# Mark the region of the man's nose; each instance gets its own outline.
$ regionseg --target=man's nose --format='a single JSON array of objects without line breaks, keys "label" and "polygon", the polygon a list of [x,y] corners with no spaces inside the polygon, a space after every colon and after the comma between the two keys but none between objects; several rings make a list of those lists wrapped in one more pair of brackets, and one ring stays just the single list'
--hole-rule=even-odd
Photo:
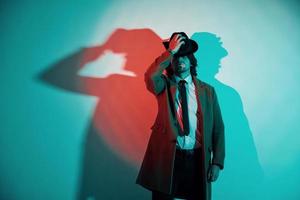
[{"label": "man's nose", "polygon": [[183,57],[179,57],[179,61],[181,62],[185,61],[185,58]]}]

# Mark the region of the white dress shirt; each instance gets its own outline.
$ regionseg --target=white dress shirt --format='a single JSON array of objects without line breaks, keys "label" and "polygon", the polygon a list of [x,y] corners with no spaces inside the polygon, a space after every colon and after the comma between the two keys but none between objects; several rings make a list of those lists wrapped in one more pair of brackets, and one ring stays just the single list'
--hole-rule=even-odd
[{"label": "white dress shirt", "polygon": [[[189,75],[184,79],[186,82],[185,84],[187,95],[188,112],[189,120],[190,133],[186,136],[178,136],[177,139],[176,146],[180,148],[181,149],[191,149],[195,148],[200,147],[200,143],[196,139],[197,119],[197,114],[196,116],[198,106],[197,103],[195,86],[193,82],[192,77],[193,76]],[[177,88],[175,95],[175,107],[177,113],[180,102],[179,99],[179,91]],[[184,80],[182,78],[175,75],[174,76],[175,80],[177,84],[178,84],[180,80]]]}]

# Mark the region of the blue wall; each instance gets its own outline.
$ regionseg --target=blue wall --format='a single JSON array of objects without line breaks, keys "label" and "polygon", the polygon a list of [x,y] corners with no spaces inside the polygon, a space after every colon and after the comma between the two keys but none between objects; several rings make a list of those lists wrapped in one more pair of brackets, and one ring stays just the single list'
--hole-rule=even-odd
[{"label": "blue wall", "polygon": [[[125,161],[112,151],[110,146],[99,138],[87,138],[86,133],[96,131],[90,126],[95,106],[99,99],[93,96],[85,95],[44,83],[36,79],[37,75],[47,69],[56,62],[83,47],[89,47],[103,43],[116,28],[149,28],[162,38],[167,38],[175,31],[182,30],[205,47],[207,40],[200,41],[208,35],[213,33],[223,42],[222,46],[227,50],[228,55],[222,58],[220,66],[214,73],[204,68],[208,63],[199,63],[199,77],[215,86],[220,100],[227,132],[226,143],[227,151],[224,171],[220,175],[219,180],[213,184],[213,199],[246,199],[285,199],[294,200],[299,199],[300,195],[297,185],[300,180],[299,164],[300,102],[300,77],[300,42],[299,5],[297,1],[208,1],[191,1],[184,4],[179,1],[159,1],[155,2],[139,1],[54,1],[50,3],[35,1],[13,2],[5,1],[0,4],[0,24],[1,62],[0,85],[1,89],[0,168],[0,199],[75,199],[81,196],[100,197],[104,199],[150,199],[150,193],[133,183],[139,166]],[[91,181],[85,185],[81,177],[89,177],[89,171],[99,171],[98,177],[103,178]],[[90,152],[101,151],[101,159],[83,156],[88,148],[95,148]],[[92,163],[84,170],[86,159]],[[85,140],[95,141],[87,146]],[[215,49],[206,49],[214,54]],[[256,175],[259,179],[251,179]]]}]

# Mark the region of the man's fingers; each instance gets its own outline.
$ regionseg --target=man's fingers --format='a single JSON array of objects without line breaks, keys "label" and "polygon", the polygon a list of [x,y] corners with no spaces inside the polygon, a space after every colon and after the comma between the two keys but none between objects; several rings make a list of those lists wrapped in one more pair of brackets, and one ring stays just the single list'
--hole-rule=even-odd
[{"label": "man's fingers", "polygon": [[179,47],[183,45],[183,44],[186,42],[182,41],[178,44]]},{"label": "man's fingers", "polygon": [[213,173],[212,173],[211,177],[211,181],[214,182],[215,181],[215,177]]},{"label": "man's fingers", "polygon": [[213,180],[216,181],[218,177],[217,175],[215,176],[214,176]]},{"label": "man's fingers", "polygon": [[178,38],[178,42],[179,42],[185,39],[185,37],[184,36],[180,36],[180,38]]},{"label": "man's fingers", "polygon": [[169,48],[173,49],[173,51],[174,49],[176,53],[182,45],[185,44],[185,39],[187,39],[183,36],[179,34],[176,34],[169,43]]},{"label": "man's fingers", "polygon": [[208,171],[208,180],[212,182],[216,181],[218,177],[219,173],[218,175],[218,172],[211,167]]},{"label": "man's fingers", "polygon": [[217,172],[213,170],[212,175],[212,180],[215,181],[216,181],[218,177],[218,173]]},{"label": "man's fingers", "polygon": [[211,181],[211,177],[212,173],[211,172],[211,167],[208,171],[207,177],[208,176],[207,178],[209,178],[207,179]]},{"label": "man's fingers", "polygon": [[179,38],[177,42],[180,42],[186,38],[182,37],[180,38]]},{"label": "man's fingers", "polygon": [[183,36],[179,34],[175,35],[177,36],[175,39],[175,41],[180,42],[182,40],[186,39],[185,36]]},{"label": "man's fingers", "polygon": [[171,39],[173,40],[169,39],[170,43],[172,41],[177,41],[181,35],[177,34]]},{"label": "man's fingers", "polygon": [[214,173],[212,176],[212,181],[216,181],[217,177],[216,173],[215,175]]}]

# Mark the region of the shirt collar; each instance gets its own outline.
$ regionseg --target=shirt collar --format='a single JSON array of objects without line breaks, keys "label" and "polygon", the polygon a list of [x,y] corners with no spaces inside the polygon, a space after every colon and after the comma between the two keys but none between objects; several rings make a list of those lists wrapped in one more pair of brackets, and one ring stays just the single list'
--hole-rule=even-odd
[{"label": "shirt collar", "polygon": [[182,79],[182,78],[176,75],[174,75],[176,83],[177,83],[181,80],[184,80],[189,84],[193,83],[192,82],[192,77],[190,73],[186,78]]}]

